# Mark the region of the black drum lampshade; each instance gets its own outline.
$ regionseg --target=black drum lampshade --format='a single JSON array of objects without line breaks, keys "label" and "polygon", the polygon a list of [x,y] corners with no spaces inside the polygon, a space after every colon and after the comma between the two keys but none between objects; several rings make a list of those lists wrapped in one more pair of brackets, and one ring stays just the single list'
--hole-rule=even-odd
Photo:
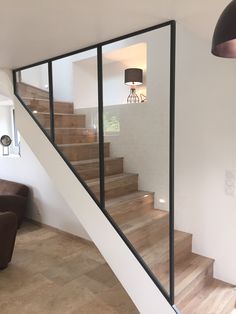
[{"label": "black drum lampshade", "polygon": [[143,82],[143,70],[138,68],[127,68],[129,69],[125,69],[125,84],[128,85],[132,86],[141,85]]}]

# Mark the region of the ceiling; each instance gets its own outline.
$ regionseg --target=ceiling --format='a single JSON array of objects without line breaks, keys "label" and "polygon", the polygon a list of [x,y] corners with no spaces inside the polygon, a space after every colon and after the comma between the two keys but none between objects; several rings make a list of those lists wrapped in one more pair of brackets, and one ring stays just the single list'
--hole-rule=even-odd
[{"label": "ceiling", "polygon": [[130,66],[130,60],[132,60],[132,67],[139,67],[143,69],[146,69],[146,62],[147,44],[145,43],[140,43],[136,44],[130,45],[129,46],[114,50],[103,54],[103,63],[107,64],[117,62],[121,63],[126,66]]},{"label": "ceiling", "polygon": [[163,22],[170,19],[175,19],[184,25],[199,36],[207,40],[210,40],[217,19],[219,15],[230,0],[143,0],[138,0],[131,2],[124,0],[114,1],[116,0],[39,0],[0,0],[0,67],[5,68],[13,68],[25,65],[84,47],[134,31]]}]

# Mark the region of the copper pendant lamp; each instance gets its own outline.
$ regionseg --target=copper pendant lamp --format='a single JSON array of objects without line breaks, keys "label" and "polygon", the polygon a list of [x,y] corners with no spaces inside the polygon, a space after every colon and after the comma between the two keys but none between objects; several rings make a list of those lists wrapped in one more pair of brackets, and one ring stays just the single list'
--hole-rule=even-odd
[{"label": "copper pendant lamp", "polygon": [[221,15],[216,25],[213,37],[212,44],[212,54],[219,57],[230,58],[236,58],[236,0],[232,0],[229,4],[225,9]]}]

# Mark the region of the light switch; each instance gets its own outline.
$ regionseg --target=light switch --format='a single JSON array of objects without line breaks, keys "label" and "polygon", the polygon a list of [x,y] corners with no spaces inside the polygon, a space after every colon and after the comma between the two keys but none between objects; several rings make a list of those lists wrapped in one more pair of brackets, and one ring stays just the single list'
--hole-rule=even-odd
[{"label": "light switch", "polygon": [[225,173],[225,194],[229,196],[235,196],[235,176],[236,172],[234,171],[226,170]]}]

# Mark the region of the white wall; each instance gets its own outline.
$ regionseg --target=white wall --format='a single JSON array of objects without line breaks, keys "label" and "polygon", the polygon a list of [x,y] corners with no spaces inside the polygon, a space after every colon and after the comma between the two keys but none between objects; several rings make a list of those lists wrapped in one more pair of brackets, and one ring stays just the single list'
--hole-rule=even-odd
[{"label": "white wall", "polygon": [[[53,61],[52,65],[53,71],[53,91],[55,100],[62,101],[73,102],[78,92],[75,80],[74,79],[74,65],[76,62],[96,56],[96,49],[92,49],[83,53],[75,54],[66,58],[60,59]],[[83,83],[83,77],[82,80]]]},{"label": "white wall", "polygon": [[3,149],[2,145],[0,143],[0,156],[7,153],[12,154],[19,154],[19,146],[15,146],[15,140],[16,142],[14,130],[13,124],[14,126],[13,119],[13,104],[12,100],[3,100],[5,101],[0,101],[0,138],[4,135],[8,135],[11,139],[12,140],[11,145],[7,148]]},{"label": "white wall", "polygon": [[210,43],[198,38],[178,24],[177,49],[177,66],[176,143],[176,228],[193,233],[193,251],[215,259],[215,276],[236,285],[236,252],[235,248],[236,232],[236,197],[225,195],[224,179],[226,170],[236,171],[236,93],[235,89],[236,81],[236,60],[216,58],[210,54]]},{"label": "white wall", "polygon": [[41,64],[43,65],[35,66],[35,67],[24,70],[21,71],[21,76],[22,82],[36,87],[44,90],[48,90],[48,65],[46,64]]},{"label": "white wall", "polygon": [[79,108],[83,108],[98,107],[98,94],[97,71],[97,57],[95,56],[93,57],[84,59],[74,63],[70,65],[73,66],[73,74],[72,78],[73,82],[74,92],[73,102],[74,102],[75,109]]},{"label": "white wall", "polygon": [[21,156],[0,157],[0,178],[23,183],[31,188],[29,207],[26,216],[31,219],[54,227],[64,231],[84,238],[89,239],[87,234],[70,208],[59,192],[38,160],[22,137],[21,138]]},{"label": "white wall", "polygon": [[73,66],[72,59],[73,61],[73,56],[66,58],[60,60],[60,59],[53,62],[53,85],[54,99],[57,100],[64,101],[73,102]]},{"label": "white wall", "polygon": [[13,95],[12,77],[12,74],[10,70],[4,69],[0,69],[0,100],[4,100],[9,101],[9,99],[12,99]]},{"label": "white wall", "polygon": [[[0,103],[0,137],[4,135],[7,135],[11,137],[12,139],[12,133],[11,116],[11,106],[6,105],[2,105],[1,101]],[[0,154],[1,156],[1,152]]]}]

